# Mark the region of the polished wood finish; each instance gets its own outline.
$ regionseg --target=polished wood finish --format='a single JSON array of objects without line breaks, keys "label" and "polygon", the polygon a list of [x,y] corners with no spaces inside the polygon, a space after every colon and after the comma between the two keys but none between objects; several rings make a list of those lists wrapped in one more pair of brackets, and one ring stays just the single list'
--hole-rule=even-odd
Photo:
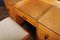
[{"label": "polished wood finish", "polygon": [[[55,3],[54,4],[55,0],[22,0],[22,1],[20,0],[21,1],[15,4],[14,6],[11,6],[9,5],[9,7],[6,5],[7,8],[9,12],[11,10],[11,12],[9,13],[10,15],[13,19],[19,19],[17,20],[19,22],[21,21],[19,17],[23,18],[25,20],[32,24],[33,26],[35,26],[36,29],[36,33],[37,33],[38,40],[60,40],[60,36],[59,35],[60,35],[60,29],[59,28],[60,28],[60,19],[59,18],[60,18],[59,12],[60,13],[60,9],[56,7],[55,7],[55,5],[54,5]],[[11,14],[11,13],[13,13]],[[8,3],[9,4],[9,3]],[[10,7],[10,8],[9,8]],[[14,10],[14,11],[13,11]],[[19,21],[18,20],[19,20]]]},{"label": "polished wood finish", "polygon": [[41,1],[51,5],[54,5],[56,1],[59,1],[57,0],[39,0]]},{"label": "polished wood finish", "polygon": [[48,11],[47,11],[45,15],[41,18],[40,17],[39,22],[46,26],[57,33],[60,34],[60,8],[54,7],[53,7]]},{"label": "polished wood finish", "polygon": [[[29,15],[35,19],[39,20],[38,19],[43,15],[44,15],[44,13],[52,7],[52,6],[43,2],[37,1],[36,0],[32,2],[32,1],[19,2],[16,4],[15,3],[15,7],[19,9],[25,13]],[[21,4],[21,5],[20,6],[20,4]]]},{"label": "polished wood finish", "polygon": [[[35,3],[36,1],[33,2],[32,1],[18,2],[17,4],[15,4],[15,10],[17,12],[17,14],[30,23],[36,27],[38,26],[38,22],[37,21],[41,16],[44,15],[45,12],[53,6],[49,5],[48,4],[41,2],[40,3],[37,1],[37,3]],[[35,19],[37,19],[35,20]],[[22,4],[21,3],[22,3]],[[20,4],[21,4],[21,5]]]}]

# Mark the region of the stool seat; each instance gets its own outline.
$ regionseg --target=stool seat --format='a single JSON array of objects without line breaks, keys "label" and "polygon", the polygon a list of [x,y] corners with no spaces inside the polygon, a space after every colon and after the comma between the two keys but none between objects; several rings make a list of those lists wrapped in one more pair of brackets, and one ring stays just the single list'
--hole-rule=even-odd
[{"label": "stool seat", "polygon": [[0,40],[21,40],[27,36],[28,35],[29,35],[27,31],[26,31],[19,25],[9,17],[1,21],[0,22]]}]

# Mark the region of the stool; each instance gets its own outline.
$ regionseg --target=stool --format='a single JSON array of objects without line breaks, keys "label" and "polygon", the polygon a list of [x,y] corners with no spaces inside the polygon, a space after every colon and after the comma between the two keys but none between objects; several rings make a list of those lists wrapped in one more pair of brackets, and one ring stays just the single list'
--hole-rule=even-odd
[{"label": "stool", "polygon": [[26,31],[19,25],[9,17],[1,21],[0,22],[0,40],[27,40],[29,36],[29,33]]}]

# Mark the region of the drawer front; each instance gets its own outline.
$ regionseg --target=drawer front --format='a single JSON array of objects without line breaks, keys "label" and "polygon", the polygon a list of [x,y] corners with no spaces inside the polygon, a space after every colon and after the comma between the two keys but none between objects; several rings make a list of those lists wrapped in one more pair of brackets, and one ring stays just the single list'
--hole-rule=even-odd
[{"label": "drawer front", "polygon": [[52,31],[45,27],[40,24],[39,23],[39,27],[37,27],[37,36],[39,40],[60,40],[60,36],[55,33]]},{"label": "drawer front", "polygon": [[15,10],[17,14],[18,15],[22,17],[22,18],[30,23],[36,27],[38,26],[38,22],[27,14],[20,10],[16,8],[15,9]]}]

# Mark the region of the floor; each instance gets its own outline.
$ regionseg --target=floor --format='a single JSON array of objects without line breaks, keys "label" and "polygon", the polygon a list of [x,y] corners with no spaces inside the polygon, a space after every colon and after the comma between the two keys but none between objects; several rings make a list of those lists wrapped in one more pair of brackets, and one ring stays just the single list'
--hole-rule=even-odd
[{"label": "floor", "polygon": [[8,13],[2,0],[0,0],[0,21],[6,18],[7,16],[8,18]]}]

